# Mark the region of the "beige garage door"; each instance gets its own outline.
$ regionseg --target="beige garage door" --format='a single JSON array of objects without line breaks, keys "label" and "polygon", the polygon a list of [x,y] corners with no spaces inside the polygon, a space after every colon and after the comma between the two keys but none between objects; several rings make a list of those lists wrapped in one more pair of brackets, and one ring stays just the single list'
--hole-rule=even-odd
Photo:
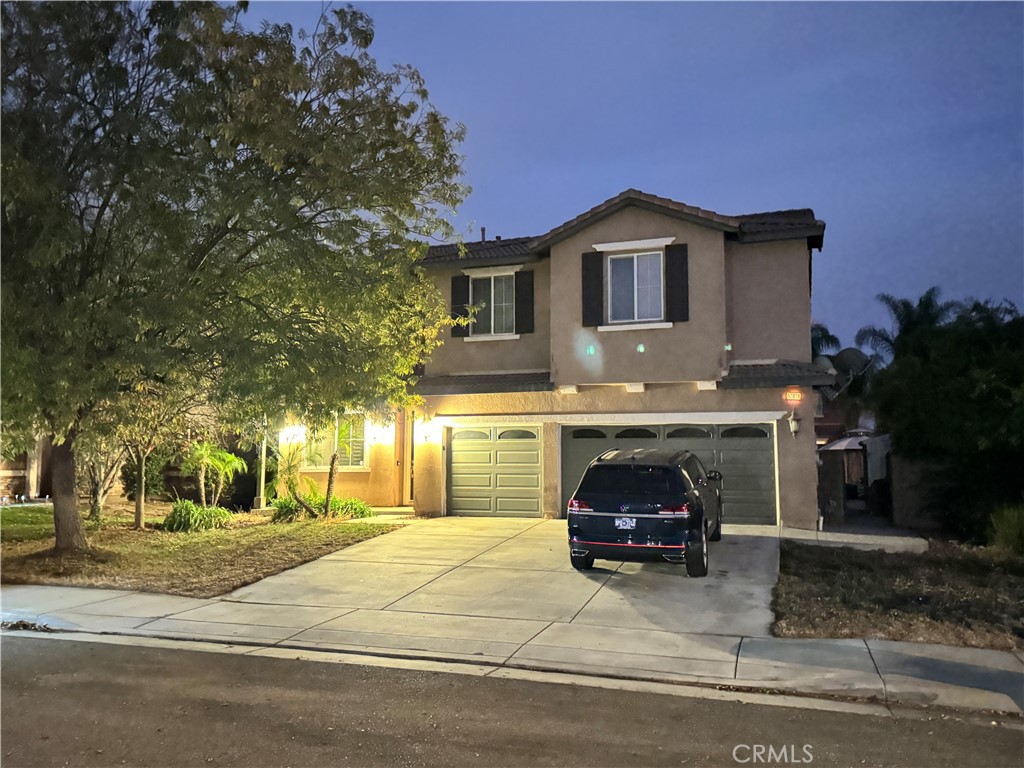
[{"label": "beige garage door", "polygon": [[542,453],[539,427],[508,426],[458,427],[451,429],[448,444],[448,478],[447,513],[453,515],[541,517],[542,513],[541,496],[541,469]]}]

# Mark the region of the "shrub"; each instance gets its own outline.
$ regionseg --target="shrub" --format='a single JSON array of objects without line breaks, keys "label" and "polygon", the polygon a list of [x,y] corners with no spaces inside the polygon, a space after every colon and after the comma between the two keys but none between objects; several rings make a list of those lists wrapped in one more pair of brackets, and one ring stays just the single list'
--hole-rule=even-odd
[{"label": "shrub", "polygon": [[366,502],[357,498],[342,499],[340,505],[340,515],[353,518],[364,518],[374,516],[375,512],[371,506]]},{"label": "shrub", "polygon": [[[169,460],[168,453],[153,452],[146,460],[145,469],[145,489],[147,499],[154,499],[163,498],[166,494],[166,486],[163,471]],[[122,466],[120,472],[122,485],[126,498],[132,502],[135,498],[137,471],[136,462],[129,456]]]},{"label": "shrub", "polygon": [[289,496],[275,498],[271,503],[274,510],[272,517],[272,521],[276,523],[283,523],[294,522],[303,516],[304,511],[297,501],[293,498]]},{"label": "shrub", "polygon": [[990,531],[988,540],[990,544],[1001,547],[1017,554],[1024,554],[1024,504],[1008,505],[999,508],[991,515]]},{"label": "shrub", "polygon": [[164,530],[178,532],[198,531],[225,527],[230,524],[232,517],[231,512],[221,507],[202,507],[189,500],[179,499],[173,503],[171,512],[165,519],[163,525]]}]

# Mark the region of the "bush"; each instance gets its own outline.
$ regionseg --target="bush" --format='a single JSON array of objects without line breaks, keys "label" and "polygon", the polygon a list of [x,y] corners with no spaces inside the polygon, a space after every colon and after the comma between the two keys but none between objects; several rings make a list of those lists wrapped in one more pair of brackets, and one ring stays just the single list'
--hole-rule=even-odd
[{"label": "bush", "polygon": [[353,518],[362,518],[371,517],[375,515],[373,508],[363,500],[356,498],[349,498],[341,500],[340,513],[343,516]]},{"label": "bush", "polygon": [[[346,498],[332,497],[330,513],[325,517],[330,518],[364,518],[374,516],[375,512],[369,504],[359,498]],[[296,499],[289,496],[276,498],[272,503],[274,510],[272,521],[277,522],[293,522],[304,517],[304,511]],[[322,512],[325,502],[325,495],[315,490],[301,496],[305,502],[318,511],[318,516],[323,517]]]},{"label": "bush", "polygon": [[231,512],[221,507],[202,507],[189,500],[179,499],[173,503],[171,512],[164,520],[163,529],[168,531],[179,532],[199,531],[226,527],[230,524],[232,517]]},{"label": "bush", "polygon": [[276,523],[287,523],[296,521],[303,516],[304,511],[297,501],[289,496],[276,498],[270,503],[274,510],[272,517],[272,521]]},{"label": "bush", "polygon": [[[169,460],[169,455],[155,452],[146,458],[145,473],[145,489],[147,499],[156,499],[166,497],[166,486],[163,471]],[[128,500],[134,501],[136,488],[137,468],[135,461],[129,457],[121,467],[121,480],[125,495]]]},{"label": "bush", "polygon": [[1024,504],[1003,506],[997,509],[991,516],[990,532],[988,540],[989,544],[997,546],[1018,554],[1024,554]]}]

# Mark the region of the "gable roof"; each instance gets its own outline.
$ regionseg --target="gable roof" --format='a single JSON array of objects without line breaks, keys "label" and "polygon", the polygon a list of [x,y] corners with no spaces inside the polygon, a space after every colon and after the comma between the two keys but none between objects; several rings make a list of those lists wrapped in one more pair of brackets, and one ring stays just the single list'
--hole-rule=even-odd
[{"label": "gable roof", "polygon": [[458,244],[431,245],[423,261],[429,263],[478,261],[494,265],[520,263],[525,259],[546,257],[549,253],[550,247],[598,221],[627,207],[637,207],[717,229],[725,233],[726,239],[743,243],[806,238],[810,248],[822,249],[825,222],[815,218],[813,210],[807,208],[764,212],[730,216],[633,189],[628,189],[540,236],[490,240],[464,243],[465,255],[460,257]]}]

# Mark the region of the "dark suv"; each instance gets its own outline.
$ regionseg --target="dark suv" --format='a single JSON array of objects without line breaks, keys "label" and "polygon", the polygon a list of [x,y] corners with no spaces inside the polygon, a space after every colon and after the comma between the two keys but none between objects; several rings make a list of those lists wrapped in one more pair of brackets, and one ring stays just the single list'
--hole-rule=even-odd
[{"label": "dark suv", "polygon": [[604,453],[591,462],[568,505],[568,526],[571,563],[578,570],[590,570],[596,558],[620,561],[654,560],[685,563],[688,575],[700,578],[708,573],[708,541],[720,541],[722,512],[720,482],[723,476],[717,471],[706,471],[699,459],[689,452],[658,449],[612,450]]}]

